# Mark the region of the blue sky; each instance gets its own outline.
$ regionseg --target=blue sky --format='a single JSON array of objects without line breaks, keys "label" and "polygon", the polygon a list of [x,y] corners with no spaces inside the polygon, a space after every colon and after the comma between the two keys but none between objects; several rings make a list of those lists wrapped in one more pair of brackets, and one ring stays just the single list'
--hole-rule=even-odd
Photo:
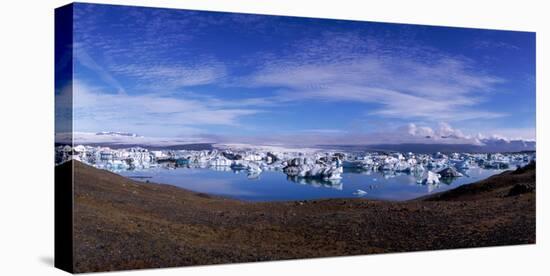
[{"label": "blue sky", "polygon": [[176,138],[181,140],[243,143],[358,144],[418,142],[427,143],[479,143],[479,138],[492,137],[535,139],[535,37],[533,33],[287,17],[83,4],[76,4],[74,15],[74,132],[117,131],[130,132],[149,137]]}]

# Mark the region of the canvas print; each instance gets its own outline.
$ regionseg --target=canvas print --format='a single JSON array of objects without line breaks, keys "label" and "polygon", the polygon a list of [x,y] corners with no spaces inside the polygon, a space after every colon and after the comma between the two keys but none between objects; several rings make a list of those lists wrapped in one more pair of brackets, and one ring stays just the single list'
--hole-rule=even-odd
[{"label": "canvas print", "polygon": [[72,272],[87,272],[264,261],[523,244],[535,244],[536,216],[535,33],[525,32],[202,11],[77,3],[56,9],[56,142],[55,146],[56,204],[56,267]]}]

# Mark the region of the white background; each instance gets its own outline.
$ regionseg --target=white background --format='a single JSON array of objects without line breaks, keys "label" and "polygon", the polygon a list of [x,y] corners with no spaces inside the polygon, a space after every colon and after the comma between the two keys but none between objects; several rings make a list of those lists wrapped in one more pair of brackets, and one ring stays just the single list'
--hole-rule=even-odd
[{"label": "white background", "polygon": [[[548,94],[543,93],[548,86],[549,19],[545,27],[543,21],[550,10],[542,1],[447,1],[395,0],[369,1],[331,0],[324,1],[288,0],[248,1],[242,0],[125,1],[96,1],[100,3],[131,4],[149,6],[331,18],[514,30],[537,31],[537,143],[538,174],[537,205],[537,245],[364,256],[233,265],[225,265],[109,273],[115,275],[178,275],[183,273],[197,275],[294,275],[306,274],[325,275],[343,275],[347,273],[393,275],[398,274],[447,275],[540,275],[550,270],[545,261],[550,260],[549,215],[550,190],[545,186],[548,175],[548,128],[550,118],[545,122],[543,118],[548,115]],[[61,275],[66,273],[53,268],[53,181],[54,61],[54,8],[69,3],[65,1],[2,1],[0,12],[0,157],[0,275]]]}]

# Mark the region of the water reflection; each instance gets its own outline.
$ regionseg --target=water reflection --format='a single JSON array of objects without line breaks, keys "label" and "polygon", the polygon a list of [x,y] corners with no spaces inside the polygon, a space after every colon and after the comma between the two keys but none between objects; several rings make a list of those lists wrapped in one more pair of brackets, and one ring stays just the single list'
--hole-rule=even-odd
[{"label": "water reflection", "polygon": [[210,166],[198,164],[186,164],[179,166],[161,166],[149,169],[120,171],[119,174],[141,181],[147,181],[174,185],[200,192],[214,194],[255,201],[302,200],[324,198],[360,197],[374,199],[405,200],[414,198],[436,192],[444,191],[465,184],[480,180],[502,171],[476,168],[463,172],[464,177],[446,178],[441,178],[438,184],[429,184],[423,183],[421,174],[417,173],[366,170],[345,168],[341,179],[306,178],[295,176],[288,176],[280,170],[276,169],[263,171],[259,173],[228,166]]},{"label": "water reflection", "polygon": [[458,179],[460,177],[442,177],[444,178],[440,178],[440,182],[447,185],[451,185],[454,181]]},{"label": "water reflection", "polygon": [[314,187],[321,187],[330,188],[338,190],[342,190],[343,188],[343,184],[341,179],[334,179],[312,178],[306,178],[295,176],[293,176],[287,175],[287,180],[296,183],[303,185],[310,185]]},{"label": "water reflection", "polygon": [[[226,166],[213,166],[209,168],[215,171],[226,172],[233,172],[237,171],[230,168],[232,167]],[[187,166],[187,168],[192,168],[189,166]]]},{"label": "water reflection", "polygon": [[422,171],[412,171],[414,172],[406,171],[403,172],[401,171],[384,170],[376,171],[371,169],[353,168],[344,168],[344,173],[351,173],[355,174],[372,175],[378,174],[387,179],[399,176],[411,176],[420,177],[424,176]]}]

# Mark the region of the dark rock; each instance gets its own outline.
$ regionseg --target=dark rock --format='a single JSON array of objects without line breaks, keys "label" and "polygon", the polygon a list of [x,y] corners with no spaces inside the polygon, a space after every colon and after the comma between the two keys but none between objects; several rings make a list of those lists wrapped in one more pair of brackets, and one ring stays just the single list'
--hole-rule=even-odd
[{"label": "dark rock", "polygon": [[536,163],[535,161],[531,161],[530,163],[522,167],[518,167],[513,173],[514,174],[521,174],[531,170],[535,170],[536,168]]},{"label": "dark rock", "polygon": [[508,196],[514,196],[518,195],[535,191],[535,189],[536,189],[534,185],[525,183],[521,183],[513,186],[510,190],[508,194]]}]

